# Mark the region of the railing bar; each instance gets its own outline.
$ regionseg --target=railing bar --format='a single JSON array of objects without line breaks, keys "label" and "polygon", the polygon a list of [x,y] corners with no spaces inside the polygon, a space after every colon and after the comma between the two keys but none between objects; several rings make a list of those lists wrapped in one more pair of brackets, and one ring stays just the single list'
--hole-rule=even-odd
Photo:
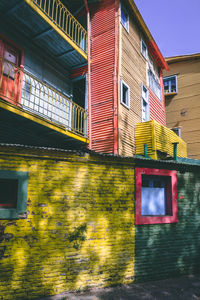
[{"label": "railing bar", "polygon": [[54,17],[54,10],[55,4],[55,0],[53,0],[52,11],[52,20]]},{"label": "railing bar", "polygon": [[48,0],[45,0],[44,5],[44,11],[46,11],[46,1]]}]

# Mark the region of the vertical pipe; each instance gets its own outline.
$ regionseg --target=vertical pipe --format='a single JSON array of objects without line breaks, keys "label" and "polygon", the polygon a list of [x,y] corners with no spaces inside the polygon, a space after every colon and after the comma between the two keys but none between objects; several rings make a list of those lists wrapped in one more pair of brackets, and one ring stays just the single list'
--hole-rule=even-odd
[{"label": "vertical pipe", "polygon": [[118,75],[119,65],[118,67],[119,61],[119,1],[117,0],[115,0],[115,49],[114,68],[114,88],[113,86],[114,92],[114,154],[118,154],[119,149],[118,148]]},{"label": "vertical pipe", "polygon": [[175,162],[177,159],[177,145],[180,143],[177,142],[172,143],[173,145],[173,155]]},{"label": "vertical pipe", "polygon": [[87,14],[87,30],[88,34],[87,38],[88,48],[88,124],[89,142],[89,149],[92,149],[92,138],[91,113],[91,25],[90,14],[88,5],[87,0],[84,0],[86,10]]},{"label": "vertical pipe", "polygon": [[148,152],[147,145],[147,144],[144,144],[144,157],[147,158],[148,157],[148,153],[147,150]]}]

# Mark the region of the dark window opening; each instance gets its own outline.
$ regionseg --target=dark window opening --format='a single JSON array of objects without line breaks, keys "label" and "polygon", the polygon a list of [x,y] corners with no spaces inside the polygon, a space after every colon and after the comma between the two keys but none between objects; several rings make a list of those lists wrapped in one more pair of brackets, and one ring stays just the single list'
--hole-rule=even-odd
[{"label": "dark window opening", "polygon": [[80,106],[84,108],[85,108],[85,104],[86,88],[86,78],[82,78],[82,79],[74,81],[73,84],[73,101],[79,105]]},{"label": "dark window opening", "polygon": [[0,178],[0,192],[1,190],[0,197],[0,209],[3,208],[16,208],[17,204],[18,186],[18,180],[16,179],[4,179]]}]

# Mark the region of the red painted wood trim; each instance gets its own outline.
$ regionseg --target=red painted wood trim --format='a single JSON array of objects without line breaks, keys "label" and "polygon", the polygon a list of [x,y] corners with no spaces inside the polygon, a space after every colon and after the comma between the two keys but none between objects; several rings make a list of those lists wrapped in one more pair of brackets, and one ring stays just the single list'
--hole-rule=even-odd
[{"label": "red painted wood trim", "polygon": [[163,69],[167,69],[165,70],[169,71],[169,67],[167,63],[161,53],[157,45],[154,40],[149,40],[147,43],[148,48],[150,52],[151,53],[158,64],[159,67]]},{"label": "red painted wood trim", "polygon": [[[158,169],[140,168],[136,168],[135,171],[135,225],[150,224],[175,223],[178,222],[178,209],[177,200],[178,196],[177,191],[177,172],[173,170]],[[142,174],[149,175],[166,176],[170,177],[171,180],[167,188],[167,193],[168,201],[170,201],[172,205],[171,212],[172,210],[172,215],[164,216],[142,216],[141,213],[141,200],[142,178]]]}]

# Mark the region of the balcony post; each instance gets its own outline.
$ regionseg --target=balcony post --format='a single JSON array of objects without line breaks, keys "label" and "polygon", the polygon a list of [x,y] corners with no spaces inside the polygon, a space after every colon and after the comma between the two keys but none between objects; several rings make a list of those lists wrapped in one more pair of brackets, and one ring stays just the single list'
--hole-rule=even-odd
[{"label": "balcony post", "polygon": [[86,10],[87,14],[87,33],[88,35],[87,39],[88,45],[88,127],[89,145],[89,149],[93,148],[92,147],[92,133],[91,116],[91,25],[90,14],[88,5],[87,0],[84,0]]}]

